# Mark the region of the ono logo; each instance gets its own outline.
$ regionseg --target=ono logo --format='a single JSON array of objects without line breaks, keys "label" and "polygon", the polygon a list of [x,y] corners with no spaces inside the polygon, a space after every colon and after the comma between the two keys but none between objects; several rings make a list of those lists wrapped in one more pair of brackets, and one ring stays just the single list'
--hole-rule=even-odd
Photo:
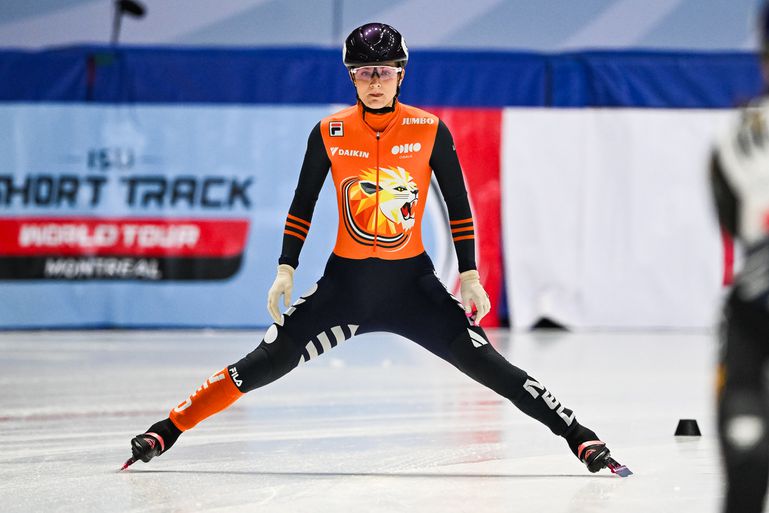
[{"label": "ono logo", "polygon": [[353,150],[336,147],[330,147],[331,155],[334,156],[338,155],[341,156],[346,156],[364,158],[368,158],[370,154],[368,152],[360,150]]},{"label": "ono logo", "polygon": [[411,143],[396,145],[391,148],[391,154],[396,155],[406,153],[419,152],[421,149],[421,143],[417,142],[418,143]]}]

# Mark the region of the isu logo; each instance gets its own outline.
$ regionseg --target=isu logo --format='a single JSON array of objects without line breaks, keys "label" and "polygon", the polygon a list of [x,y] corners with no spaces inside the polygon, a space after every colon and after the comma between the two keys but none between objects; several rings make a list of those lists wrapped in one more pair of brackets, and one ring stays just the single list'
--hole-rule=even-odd
[{"label": "isu logo", "polygon": [[417,143],[411,143],[396,145],[391,148],[391,154],[395,155],[407,153],[419,152],[421,149],[421,145],[418,141]]}]

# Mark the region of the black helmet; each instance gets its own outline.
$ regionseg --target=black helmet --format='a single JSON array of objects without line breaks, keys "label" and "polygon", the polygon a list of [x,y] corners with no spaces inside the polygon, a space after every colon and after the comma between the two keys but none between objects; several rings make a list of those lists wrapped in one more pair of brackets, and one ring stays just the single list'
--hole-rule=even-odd
[{"label": "black helmet", "polygon": [[359,66],[391,61],[395,61],[399,66],[405,66],[408,60],[408,49],[402,36],[395,28],[383,23],[368,23],[353,30],[346,39],[343,49],[343,61],[345,66],[349,68]]}]

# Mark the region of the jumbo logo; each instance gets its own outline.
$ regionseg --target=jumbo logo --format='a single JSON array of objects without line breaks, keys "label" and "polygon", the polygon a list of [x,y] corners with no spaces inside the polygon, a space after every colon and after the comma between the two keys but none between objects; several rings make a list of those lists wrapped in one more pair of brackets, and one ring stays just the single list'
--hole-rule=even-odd
[{"label": "jumbo logo", "polygon": [[403,118],[402,125],[431,125],[435,123],[435,118],[427,118],[423,117],[421,118],[407,117]]},{"label": "jumbo logo", "polygon": [[380,168],[378,181],[376,169],[368,169],[359,176],[346,179],[340,186],[344,200],[343,211],[343,218],[347,231],[356,242],[369,246],[373,245],[375,237],[377,246],[395,251],[409,241],[412,228],[415,224],[415,211],[418,200],[418,187],[409,173],[402,167]]},{"label": "jumbo logo", "polygon": [[391,148],[391,153],[394,155],[409,153],[419,152],[421,149],[421,145],[418,141],[417,143],[410,143],[406,144],[396,145]]}]

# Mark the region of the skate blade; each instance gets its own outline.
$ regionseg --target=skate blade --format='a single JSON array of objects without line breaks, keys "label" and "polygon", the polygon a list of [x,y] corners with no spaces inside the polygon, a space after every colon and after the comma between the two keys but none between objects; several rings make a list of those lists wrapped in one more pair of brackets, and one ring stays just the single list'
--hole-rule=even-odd
[{"label": "skate blade", "polygon": [[621,464],[612,458],[607,458],[607,466],[611,472],[621,477],[628,477],[634,473],[625,466]]},{"label": "skate blade", "polygon": [[137,461],[137,460],[132,457],[128,459],[118,471],[119,472],[121,472],[125,470],[131,465]]}]

